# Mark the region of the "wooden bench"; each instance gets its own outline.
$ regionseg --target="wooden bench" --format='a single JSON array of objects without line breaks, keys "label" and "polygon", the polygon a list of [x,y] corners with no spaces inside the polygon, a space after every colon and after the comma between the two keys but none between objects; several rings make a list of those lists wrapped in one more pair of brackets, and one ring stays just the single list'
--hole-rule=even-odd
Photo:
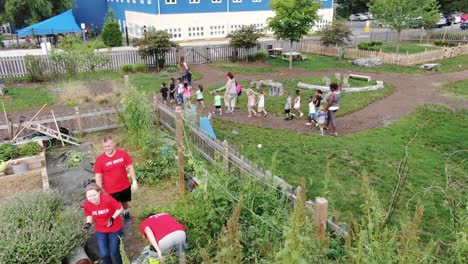
[{"label": "wooden bench", "polygon": [[350,79],[351,78],[360,79],[366,79],[369,83],[372,80],[370,76],[361,75],[353,74],[349,74]]}]

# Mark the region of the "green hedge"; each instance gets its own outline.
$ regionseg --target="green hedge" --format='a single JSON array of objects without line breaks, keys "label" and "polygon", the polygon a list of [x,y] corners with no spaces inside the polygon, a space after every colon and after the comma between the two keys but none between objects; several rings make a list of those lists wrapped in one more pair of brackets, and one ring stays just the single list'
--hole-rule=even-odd
[{"label": "green hedge", "polygon": [[86,234],[80,230],[84,220],[80,213],[76,210],[69,209],[65,208],[65,203],[59,192],[53,191],[35,191],[27,193],[21,193],[11,199],[0,207],[0,263],[6,264],[15,263],[62,263],[62,261],[74,248],[83,244],[85,240]]},{"label": "green hedge", "polygon": [[358,49],[367,50],[379,50],[381,45],[382,45],[382,42],[374,41],[370,42],[363,42],[358,44]]},{"label": "green hedge", "polygon": [[458,46],[459,43],[453,42],[444,41],[440,40],[436,40],[435,42],[434,40],[434,45],[438,46],[453,47]]}]

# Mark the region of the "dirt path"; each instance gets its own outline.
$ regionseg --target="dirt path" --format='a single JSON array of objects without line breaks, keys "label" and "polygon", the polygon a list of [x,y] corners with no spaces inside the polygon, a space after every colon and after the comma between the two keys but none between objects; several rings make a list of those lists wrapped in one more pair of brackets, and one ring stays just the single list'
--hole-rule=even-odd
[{"label": "dirt path", "polygon": [[[440,104],[444,104],[457,108],[468,109],[468,104],[466,101],[453,99],[445,97],[437,90],[436,85],[443,85],[468,78],[468,70],[441,74],[407,76],[409,75],[382,73],[363,73],[351,71],[341,72],[342,73],[352,73],[372,76],[373,80],[381,80],[396,87],[395,92],[383,99],[375,102],[360,110],[337,119],[338,130],[339,134],[350,134],[368,130],[388,124],[410,113],[420,106],[433,103]],[[215,117],[230,121],[249,124],[259,126],[305,133],[316,133],[316,130],[305,125],[305,119],[296,119],[292,121],[284,121],[283,117],[270,116],[258,118],[248,118],[246,110],[242,109],[234,113]],[[337,71],[327,71],[313,72],[307,71],[302,68],[295,68],[291,69],[283,68],[277,68],[277,72],[269,74],[235,74],[237,80],[245,80],[276,79],[284,77],[291,78],[310,77],[332,75]],[[204,64],[191,66],[193,69],[201,72],[205,75],[199,82],[206,86],[223,83],[226,79],[226,72]]]}]

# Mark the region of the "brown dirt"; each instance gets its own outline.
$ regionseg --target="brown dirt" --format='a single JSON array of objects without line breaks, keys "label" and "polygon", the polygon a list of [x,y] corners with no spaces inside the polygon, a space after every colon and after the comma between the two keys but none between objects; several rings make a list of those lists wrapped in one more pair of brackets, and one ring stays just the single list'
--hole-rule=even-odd
[{"label": "brown dirt", "polygon": [[[283,77],[294,78],[332,75],[336,72],[369,75],[375,80],[381,80],[396,87],[396,89],[394,93],[379,101],[373,103],[360,110],[342,117],[337,118],[337,130],[339,134],[350,134],[368,130],[388,124],[410,113],[420,106],[427,104],[444,104],[457,108],[468,109],[468,104],[464,101],[445,97],[436,89],[435,85],[445,85],[450,83],[468,78],[468,70],[441,74],[434,74],[427,76],[416,75],[412,76],[400,74],[380,73],[364,73],[352,71],[327,71],[313,72],[307,71],[302,68],[297,68],[289,69],[280,67],[276,73],[266,74],[235,74],[236,80],[246,80],[277,79]],[[315,127],[304,126],[306,121],[305,117],[296,119],[292,121],[285,121],[283,116],[277,117],[269,114],[267,117],[249,118],[246,109],[237,109],[234,113],[215,117],[225,120],[259,126],[304,133],[317,133]],[[226,80],[226,72],[204,64],[191,66],[192,69],[202,72],[204,75],[202,79],[196,82],[195,85],[200,83],[206,86],[222,83]]]}]

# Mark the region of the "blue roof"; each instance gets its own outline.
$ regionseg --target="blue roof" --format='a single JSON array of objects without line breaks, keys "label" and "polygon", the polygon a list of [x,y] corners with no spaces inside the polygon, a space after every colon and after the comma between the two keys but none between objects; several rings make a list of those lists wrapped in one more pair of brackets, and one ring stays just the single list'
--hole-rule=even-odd
[{"label": "blue roof", "polygon": [[42,35],[55,34],[77,32],[81,32],[81,30],[78,26],[76,22],[71,9],[67,11],[56,16],[24,28],[16,31],[17,36],[21,37],[24,36]]}]

